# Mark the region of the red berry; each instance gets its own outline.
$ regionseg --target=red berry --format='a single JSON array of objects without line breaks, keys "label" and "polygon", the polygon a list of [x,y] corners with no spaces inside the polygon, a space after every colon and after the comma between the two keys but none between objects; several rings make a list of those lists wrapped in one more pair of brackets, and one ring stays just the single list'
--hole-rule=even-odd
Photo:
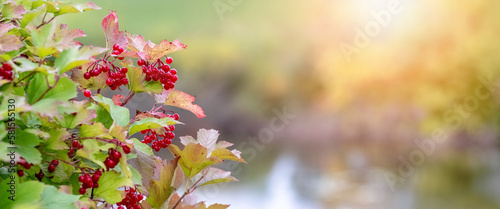
[{"label": "red berry", "polygon": [[50,173],[51,173],[55,171],[55,166],[52,164],[51,163],[48,167],[49,174]]},{"label": "red berry", "polygon": [[75,152],[75,149],[73,148],[69,148],[69,151],[67,155],[68,155],[69,158],[70,156],[70,159]]},{"label": "red berry", "polygon": [[91,91],[89,90],[85,90],[84,93],[85,98],[86,97],[90,97],[91,95]]},{"label": "red berry", "polygon": [[106,83],[109,87],[110,86],[114,83],[114,79],[109,77],[108,77],[106,81]]},{"label": "red berry", "polygon": [[3,70],[8,71],[12,71],[12,68],[10,64],[8,63],[4,63],[2,66]]},{"label": "red berry", "polygon": [[122,155],[119,151],[116,151],[112,153],[112,158],[117,161],[120,159]]},{"label": "red berry", "polygon": [[92,177],[93,182],[96,183],[97,183],[100,178],[101,175],[94,174]]},{"label": "red berry", "polygon": [[94,77],[99,75],[101,72],[100,70],[95,69],[90,71],[91,76],[95,76]]},{"label": "red berry", "polygon": [[93,186],[94,188],[98,188],[99,184],[98,183],[94,183]]},{"label": "red berry", "polygon": [[[118,60],[123,60],[125,58],[123,57],[118,57]],[[121,53],[121,52],[120,51],[120,53]]]},{"label": "red berry", "polygon": [[59,161],[56,159],[55,159],[51,161],[51,164],[55,166],[58,166],[59,165]]},{"label": "red berry", "polygon": [[180,117],[176,112],[173,116],[173,117],[175,120],[179,120]]},{"label": "red berry", "polygon": [[90,73],[89,72],[85,72],[87,73],[83,73],[85,74],[83,75],[86,80],[90,79],[91,77]]},{"label": "red berry", "polygon": [[176,75],[177,74],[177,70],[176,69],[172,69],[169,71],[172,75]]},{"label": "red berry", "polygon": [[168,72],[170,70],[170,66],[168,65],[164,65],[160,68],[165,72]]},{"label": "red berry", "polygon": [[79,182],[83,183],[85,181],[85,177],[86,176],[82,175],[81,176],[80,175],[78,179],[79,181]]},{"label": "red berry", "polygon": [[158,81],[160,79],[159,75],[155,74],[154,76],[153,74],[153,79],[154,81]]},{"label": "red berry", "polygon": [[23,177],[24,175],[24,171],[22,170],[17,170],[17,173],[19,177]]},{"label": "red berry", "polygon": [[178,79],[178,76],[177,75],[173,75],[171,78],[171,81],[175,83]]},{"label": "red berry", "polygon": [[147,130],[143,130],[139,131],[142,133],[140,134],[145,134],[149,132],[149,129],[145,129]]},{"label": "red berry", "polygon": [[110,70],[109,66],[105,65],[102,67],[102,71],[106,73],[107,72]]},{"label": "red berry", "polygon": [[113,46],[113,50],[120,50],[121,48],[122,47],[117,44],[114,44]]},{"label": "red berry", "polygon": [[83,195],[86,193],[86,189],[82,188],[80,188],[79,191],[80,194]]},{"label": "red berry", "polygon": [[131,151],[129,146],[125,145],[122,146],[124,153],[129,154]]},{"label": "red berry", "polygon": [[170,57],[167,57],[165,61],[166,61],[167,64],[171,64],[173,61],[174,60]]},{"label": "red berry", "polygon": [[141,59],[140,58],[137,62],[138,65],[141,66],[145,65],[146,64],[145,60]]},{"label": "red berry", "polygon": [[78,140],[73,140],[72,142],[72,146],[75,148],[79,148],[80,146],[80,144]]},{"label": "red berry", "polygon": [[116,209],[126,209],[122,206],[120,206]]},{"label": "red berry", "polygon": [[127,85],[129,81],[128,80],[127,78],[123,78],[122,80],[121,78],[121,82],[123,85]]},{"label": "red berry", "polygon": [[120,71],[122,74],[126,74],[128,71],[129,70],[125,67],[122,67],[120,70]]},{"label": "red berry", "polygon": [[153,78],[149,75],[146,75],[145,78],[146,81],[151,81],[152,79]]}]

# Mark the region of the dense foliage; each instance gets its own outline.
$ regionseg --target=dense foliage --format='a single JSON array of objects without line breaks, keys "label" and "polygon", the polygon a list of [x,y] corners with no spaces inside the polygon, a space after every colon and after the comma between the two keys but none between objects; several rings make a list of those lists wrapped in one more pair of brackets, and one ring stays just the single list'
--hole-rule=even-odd
[{"label": "dense foliage", "polygon": [[[78,3],[44,0],[3,0],[1,5],[0,30],[0,139],[0,157],[1,161],[0,176],[0,208],[169,208],[207,208],[216,209],[229,207],[221,204],[206,206],[204,202],[197,202],[192,192],[201,186],[237,180],[228,172],[212,166],[227,160],[244,162],[238,150],[227,150],[231,143],[217,140],[219,135],[215,130],[200,129],[196,139],[190,136],[178,137],[184,148],[171,144],[175,137],[175,125],[180,123],[178,114],[164,109],[168,105],[190,110],[200,118],[205,117],[203,110],[193,103],[195,97],[174,89],[178,79],[177,70],[171,67],[173,59],[165,55],[187,48],[179,40],[171,41],[163,40],[157,45],[139,35],[132,35],[119,30],[118,17],[113,11],[103,19],[102,24],[106,39],[106,47],[84,46],[74,39],[85,36],[84,32],[78,29],[69,30],[67,25],[56,23],[58,16],[70,13],[79,13],[100,8],[93,3]],[[133,118],[125,105],[138,93],[149,93],[156,102],[150,111],[138,112]],[[153,150],[157,151],[167,148],[176,158],[168,162],[154,155]],[[103,97],[99,92],[107,87],[118,93],[111,98]],[[130,136],[139,132],[145,137],[142,141]],[[78,91],[83,92],[83,100],[77,100]],[[129,93],[125,96],[119,94],[122,90]]]}]

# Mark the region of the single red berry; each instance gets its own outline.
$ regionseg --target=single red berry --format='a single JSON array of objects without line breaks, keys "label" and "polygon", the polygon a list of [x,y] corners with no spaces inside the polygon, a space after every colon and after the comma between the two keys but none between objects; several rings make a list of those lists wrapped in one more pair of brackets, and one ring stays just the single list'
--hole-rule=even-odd
[{"label": "single red berry", "polygon": [[24,175],[24,171],[22,170],[17,170],[17,173],[19,177],[23,177]]},{"label": "single red berry", "polygon": [[5,78],[11,78],[12,76],[12,71],[4,71],[4,73],[3,73]]},{"label": "single red berry", "polygon": [[[123,57],[118,57],[118,60],[123,60],[125,58]],[[120,51],[120,53],[121,53],[121,52]]]},{"label": "single red berry", "polygon": [[100,178],[101,175],[96,175],[95,173],[92,177],[93,182],[96,183],[97,183]]},{"label": "single red berry", "polygon": [[114,44],[113,46],[113,50],[120,50],[121,48],[122,47],[117,44]]},{"label": "single red berry", "polygon": [[147,66],[143,66],[142,69],[143,73],[147,73],[148,67]]},{"label": "single red berry", "polygon": [[12,68],[10,64],[8,63],[4,63],[2,66],[3,70],[6,71],[12,71]]},{"label": "single red berry", "polygon": [[101,176],[102,174],[103,173],[99,170],[97,170],[94,174],[94,175],[98,175]]},{"label": "single red berry", "polygon": [[106,83],[109,87],[110,86],[114,83],[114,79],[110,77],[108,77],[106,81]]},{"label": "single red berry", "polygon": [[78,179],[79,181],[79,182],[83,183],[85,180],[85,176],[84,175],[80,175]]},{"label": "single red berry", "polygon": [[127,78],[123,78],[122,80],[121,78],[121,82],[123,85],[127,85],[129,81]]},{"label": "single red berry", "polygon": [[153,79],[154,81],[158,81],[160,78],[160,76],[156,74],[154,76],[153,74]]},{"label": "single red berry", "polygon": [[171,64],[173,61],[174,60],[170,57],[167,57],[165,61],[166,61],[167,64]]},{"label": "single red berry", "polygon": [[177,74],[177,70],[176,69],[172,69],[169,71],[172,75],[176,75]]},{"label": "single red berry", "polygon": [[113,50],[112,54],[115,55],[117,55],[121,53],[119,50]]},{"label": "single red berry", "polygon": [[78,140],[73,140],[72,142],[72,146],[75,148],[79,148],[80,146],[80,144]]},{"label": "single red berry", "polygon": [[120,206],[116,209],[126,209],[122,206]]},{"label": "single red berry", "polygon": [[156,68],[152,68],[151,72],[154,76],[155,75],[159,73],[158,69],[155,67]]},{"label": "single red berry", "polygon": [[125,154],[129,154],[131,151],[129,146],[125,145],[122,146],[122,147]]},{"label": "single red berry", "polygon": [[173,75],[170,79],[171,79],[171,81],[175,83],[178,79],[178,76],[177,75]]},{"label": "single red berry", "polygon": [[145,129],[147,130],[143,130],[139,131],[142,133],[140,134],[145,134],[149,132],[149,129]]},{"label": "single red berry", "polygon": [[90,79],[91,78],[91,74],[89,72],[85,72],[87,73],[83,73],[85,74],[83,75],[86,80]]},{"label": "single red berry", "polygon": [[168,65],[164,65],[160,68],[165,72],[168,72],[170,70],[170,66]]},{"label": "single red berry", "polygon": [[146,75],[145,78],[146,81],[151,81],[152,79],[153,78],[149,75]]},{"label": "single red berry", "polygon": [[58,166],[59,165],[59,161],[56,159],[55,159],[51,161],[51,164],[55,166]]},{"label": "single red berry", "polygon": [[107,72],[110,70],[109,66],[105,65],[103,66],[102,67],[102,71],[106,73]]},{"label": "single red berry", "polygon": [[86,189],[82,188],[80,188],[79,191],[80,194],[83,195],[86,193]]},{"label": "single red berry", "polygon": [[99,184],[98,183],[94,183],[93,186],[94,188],[98,188]]},{"label": "single red berry", "polygon": [[114,151],[116,152],[113,152],[111,156],[112,156],[113,159],[117,161],[121,158],[122,154],[118,151]]},{"label": "single red berry", "polygon": [[94,183],[92,182],[88,183],[86,186],[88,187],[86,188],[90,188],[94,187]]},{"label": "single red berry", "polygon": [[141,66],[145,65],[146,64],[145,60],[141,59],[140,58],[137,62],[138,65]]},{"label": "single red berry", "polygon": [[128,71],[129,70],[125,67],[122,67],[120,70],[120,71],[122,74],[126,74]]},{"label": "single red berry", "polygon": [[52,164],[51,163],[48,167],[49,174],[50,173],[51,173],[55,171],[55,166]]},{"label": "single red berry", "polygon": [[175,120],[179,120],[180,117],[176,112],[173,116],[173,117]]},{"label": "single red berry", "polygon": [[67,153],[68,157],[70,157],[71,158],[75,152],[75,149],[73,148],[69,148],[68,155]]},{"label": "single red berry", "polygon": [[87,97],[91,97],[91,93],[92,94],[90,90],[85,90],[84,92],[84,96]]},{"label": "single red berry", "polygon": [[90,71],[91,76],[95,77],[96,76],[97,76],[102,72],[99,70],[95,69]]},{"label": "single red berry", "polygon": [[172,143],[172,140],[170,139],[166,139],[167,146],[168,145]]}]

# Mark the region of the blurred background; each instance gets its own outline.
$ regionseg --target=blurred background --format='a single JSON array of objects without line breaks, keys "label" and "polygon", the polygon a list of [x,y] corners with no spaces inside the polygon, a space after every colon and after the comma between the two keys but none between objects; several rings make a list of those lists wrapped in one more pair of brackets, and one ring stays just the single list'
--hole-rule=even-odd
[{"label": "blurred background", "polygon": [[[313,1],[215,0],[173,1],[152,0],[142,1],[95,0],[102,10],[62,16],[59,22],[84,31],[88,36],[80,39],[81,43],[105,46],[104,34],[99,24],[111,9],[117,12],[121,29],[159,43],[163,38],[171,41],[178,39],[188,45],[187,49],[170,55],[179,74],[176,89],[196,96],[196,101],[204,110],[207,117],[199,120],[192,113],[174,108],[186,125],[176,127],[176,136],[195,135],[199,128],[216,129],[221,133],[219,140],[232,141],[249,164],[223,164],[241,181],[197,190],[201,200],[231,204],[234,209],[260,208],[315,209],[393,209],[474,208],[489,209],[500,208],[500,158],[498,134],[500,118],[500,91],[498,86],[500,63],[500,1],[404,0],[317,0]],[[139,94],[127,106],[133,112],[150,110],[154,100],[146,94]],[[167,153],[161,152],[160,157],[172,158]]]}]

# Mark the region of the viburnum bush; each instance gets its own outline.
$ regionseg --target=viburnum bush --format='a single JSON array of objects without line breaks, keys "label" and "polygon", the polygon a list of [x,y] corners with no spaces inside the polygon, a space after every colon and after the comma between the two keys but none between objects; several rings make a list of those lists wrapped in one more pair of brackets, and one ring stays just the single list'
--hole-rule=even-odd
[{"label": "viburnum bush", "polygon": [[[205,117],[203,110],[193,103],[195,98],[174,88],[178,79],[177,70],[172,67],[173,59],[166,55],[186,48],[178,39],[172,42],[164,40],[157,44],[147,41],[140,35],[132,35],[119,30],[117,14],[112,11],[103,19],[102,24],[106,40],[106,47],[84,46],[74,39],[85,35],[80,29],[69,30],[67,25],[56,23],[58,16],[70,13],[79,13],[100,8],[93,3],[79,3],[45,0],[2,0],[0,20],[0,131],[0,181],[0,209],[13,208],[116,208],[120,209],[153,208],[178,209],[185,208],[202,209],[207,208],[214,209],[227,208],[229,205],[215,204],[207,207],[204,202],[197,202],[192,192],[201,186],[237,180],[228,172],[212,166],[227,160],[244,162],[238,150],[229,150],[231,143],[217,140],[219,135],[215,130],[199,129],[196,139],[189,136],[179,137],[182,148],[171,143],[176,140],[175,127],[180,123],[178,114],[166,109],[170,105],[191,111],[199,118]],[[150,95],[156,102],[150,111],[138,112],[131,118],[128,108],[123,107],[138,93]],[[168,162],[154,155],[153,150],[157,151],[168,149],[175,157]],[[107,88],[116,93],[111,99],[100,94],[101,90]],[[82,101],[76,98],[78,91],[83,93]],[[130,137],[137,133],[143,140]]]}]

